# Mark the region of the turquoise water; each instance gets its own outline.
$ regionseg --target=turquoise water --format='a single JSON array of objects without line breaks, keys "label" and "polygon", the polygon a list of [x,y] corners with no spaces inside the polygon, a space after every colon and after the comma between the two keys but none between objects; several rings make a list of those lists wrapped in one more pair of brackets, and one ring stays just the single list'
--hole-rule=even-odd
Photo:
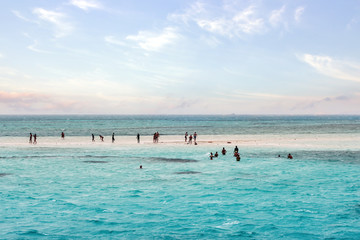
[{"label": "turquoise water", "polygon": [[[248,146],[240,148],[242,159],[237,163],[231,153],[233,145],[226,145],[228,154],[210,161],[208,155],[210,151],[221,151],[222,145],[172,145],[160,144],[120,145],[46,146],[39,145],[0,146],[0,239],[200,239],[360,239],[360,148],[330,150],[319,147],[315,149],[259,146]],[[182,134],[186,128],[204,126],[199,132],[212,133],[216,131],[249,127],[248,132],[257,135],[256,129],[266,132],[277,132],[281,130],[284,134],[300,133],[312,136],[309,129],[321,126],[317,134],[356,134],[359,129],[359,117],[329,117],[325,119],[314,117],[264,117],[260,120],[249,117],[240,121],[219,119],[224,117],[209,116],[202,122],[198,116],[167,120],[152,116],[147,119],[143,115],[141,124],[131,123],[135,132],[139,130],[153,132],[158,126],[163,126],[163,134],[174,134],[176,129]],[[51,121],[52,117],[37,116],[27,122],[16,118],[2,123],[2,137],[14,131],[26,137],[30,129],[42,126],[41,121],[47,122],[46,129],[40,134],[60,136],[57,129],[66,128],[67,134],[76,136],[88,135],[87,129],[96,129],[100,126],[112,132],[113,116],[108,120],[94,116],[83,119]],[[277,155],[285,156],[291,150],[293,161]],[[144,123],[149,121],[149,130]]]},{"label": "turquoise water", "polygon": [[236,115],[202,116],[149,116],[117,115],[113,116],[83,115],[74,115],[72,116],[0,116],[0,136],[28,136],[29,132],[35,133],[39,136],[59,136],[60,132],[64,131],[67,136],[88,136],[92,133],[106,135],[110,135],[114,132],[118,135],[126,136],[139,134],[144,135],[151,135],[158,130],[163,135],[182,135],[187,131],[192,134],[195,131],[203,135],[262,134],[297,134],[352,133],[356,133],[360,134],[360,116],[240,116]]}]

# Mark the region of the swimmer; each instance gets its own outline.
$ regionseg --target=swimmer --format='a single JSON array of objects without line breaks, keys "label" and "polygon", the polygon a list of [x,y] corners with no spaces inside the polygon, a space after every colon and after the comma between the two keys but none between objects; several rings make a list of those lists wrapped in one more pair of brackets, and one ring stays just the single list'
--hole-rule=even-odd
[{"label": "swimmer", "polygon": [[212,151],[210,154],[210,160],[213,160],[213,156],[214,158]]},{"label": "swimmer", "polygon": [[235,146],[234,151],[235,152],[239,152],[239,150],[237,146]]},{"label": "swimmer", "polygon": [[293,159],[293,156],[289,153],[287,157],[289,159]]},{"label": "swimmer", "polygon": [[143,168],[141,164],[140,167],[141,170]]},{"label": "swimmer", "polygon": [[236,158],[237,161],[240,161],[240,155],[237,155]]},{"label": "swimmer", "polygon": [[226,151],[224,147],[223,147],[222,151],[222,155],[226,155]]},{"label": "swimmer", "polygon": [[218,157],[218,152],[216,152],[214,156],[217,157]]}]

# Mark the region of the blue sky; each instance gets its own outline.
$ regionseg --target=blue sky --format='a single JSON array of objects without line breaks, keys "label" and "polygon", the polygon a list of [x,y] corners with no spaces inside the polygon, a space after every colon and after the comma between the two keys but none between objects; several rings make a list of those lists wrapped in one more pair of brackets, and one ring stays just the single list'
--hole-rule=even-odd
[{"label": "blue sky", "polygon": [[128,1],[116,0],[72,0],[54,1],[40,0],[6,1],[2,0],[0,6],[0,114],[231,114],[360,114],[360,0],[341,1],[329,0],[260,1],[228,0],[197,1],[183,0]]}]

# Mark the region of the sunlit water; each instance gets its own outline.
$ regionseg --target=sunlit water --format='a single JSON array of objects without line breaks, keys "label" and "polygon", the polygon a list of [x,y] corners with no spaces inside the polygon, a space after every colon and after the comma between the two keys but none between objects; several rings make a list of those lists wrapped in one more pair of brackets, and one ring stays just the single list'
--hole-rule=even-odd
[{"label": "sunlit water", "polygon": [[[247,129],[247,138],[260,139],[264,134],[295,135],[301,138],[300,144],[284,144],[272,145],[240,143],[241,162],[237,162],[231,154],[235,144],[219,142],[209,143],[203,142],[196,146],[178,142],[167,144],[164,139],[159,144],[145,143],[116,143],[86,140],[93,130],[109,135],[115,131],[120,139],[121,131],[111,125],[120,125],[118,120],[91,119],[71,119],[59,122],[47,120],[48,131],[41,128],[40,122],[49,117],[38,116],[26,122],[15,117],[2,125],[0,143],[0,239],[9,239],[180,239],[360,239],[360,173],[359,117],[330,118],[326,120],[315,117],[308,118],[266,117],[255,120],[251,118],[226,122],[226,117],[207,117],[206,124],[198,124],[198,117],[190,118],[190,122],[181,117],[177,119],[153,121],[154,117],[141,116],[147,121],[153,122],[146,127],[143,121],[133,125],[133,131],[127,130],[128,136],[146,132],[150,135],[157,127],[173,125],[169,131],[162,127],[161,134],[166,135],[179,134],[182,140],[184,130],[198,131],[200,141],[203,133],[219,139],[235,138],[229,133],[239,134],[238,128]],[[31,145],[26,142],[28,133],[35,127],[40,136],[38,145]],[[228,150],[227,155],[209,160],[209,152],[221,151],[222,146]],[[65,129],[66,136],[80,136],[57,141],[41,136],[53,136],[60,139],[59,129]],[[194,122],[199,125],[214,124],[208,128],[195,128]],[[224,135],[215,135],[221,129],[227,129]],[[291,161],[285,157],[290,151],[294,157]],[[317,126],[323,126],[313,134],[309,133]],[[263,133],[256,131],[254,120],[257,124]],[[272,137],[265,137],[262,143],[270,141]],[[74,130],[63,125],[67,121]],[[102,132],[96,127],[105,126]],[[83,144],[76,144],[83,141],[89,141]],[[52,141],[50,145],[43,142]],[[9,134],[15,130],[14,136]]]}]

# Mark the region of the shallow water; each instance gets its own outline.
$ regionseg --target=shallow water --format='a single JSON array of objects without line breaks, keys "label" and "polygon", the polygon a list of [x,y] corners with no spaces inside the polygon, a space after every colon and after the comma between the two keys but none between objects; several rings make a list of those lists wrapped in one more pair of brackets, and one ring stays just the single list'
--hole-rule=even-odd
[{"label": "shallow water", "polygon": [[8,157],[0,159],[2,176],[0,180],[1,202],[0,220],[1,226],[0,234],[4,239],[19,238],[36,238],[40,236],[55,239],[71,238],[88,239],[93,237],[142,239],[155,238],[216,238],[231,239],[235,237],[254,239],[308,239],[341,238],[358,239],[360,235],[360,211],[359,192],[360,152],[335,151],[330,153],[325,152],[299,151],[293,153],[296,159],[277,158],[277,152],[246,149],[242,153],[242,159],[238,163],[231,155],[221,156],[211,161],[208,157],[209,146],[161,146],[160,145],[106,148],[67,148],[1,148],[2,157],[5,153]]},{"label": "shallow water", "polygon": [[[237,163],[231,153],[234,145],[215,143],[194,145],[178,144],[120,144],[102,143],[70,144],[65,142],[46,144],[40,141],[38,145],[14,144],[23,138],[4,138],[13,144],[0,146],[0,235],[2,239],[113,239],[280,239],[360,239],[360,147],[350,141],[358,136],[356,132],[339,134],[324,132],[329,137],[316,139],[315,135],[305,134],[301,142],[293,145],[240,145],[241,161]],[[209,160],[209,152],[220,151],[224,145],[229,154]],[[341,136],[338,148],[326,147],[336,145],[336,135]],[[293,161],[285,158],[289,151],[294,157]],[[229,138],[219,135],[218,138]]]}]

